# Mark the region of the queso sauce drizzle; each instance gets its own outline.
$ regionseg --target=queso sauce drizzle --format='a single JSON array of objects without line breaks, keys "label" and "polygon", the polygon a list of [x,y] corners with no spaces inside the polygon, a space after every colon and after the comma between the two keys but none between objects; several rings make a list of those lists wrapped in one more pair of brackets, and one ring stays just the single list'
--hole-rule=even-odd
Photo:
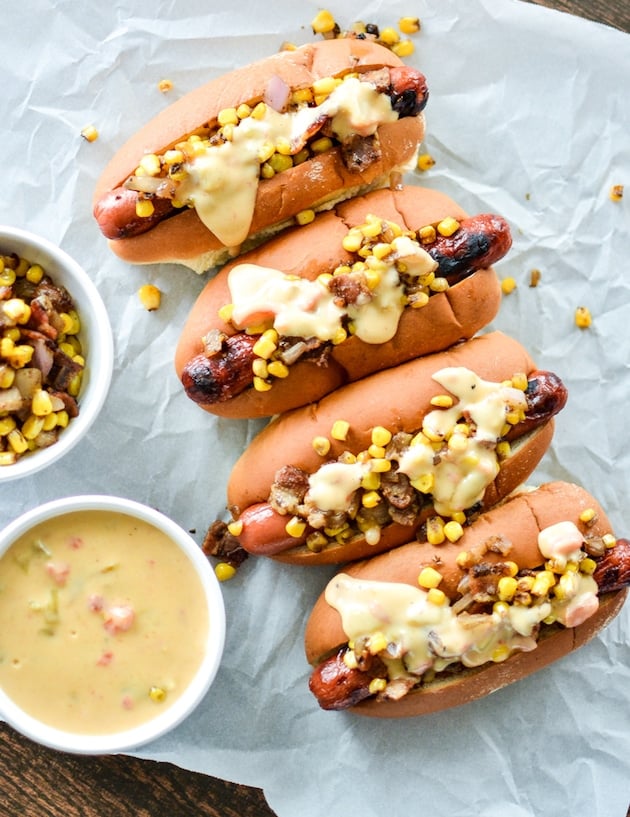
[{"label": "queso sauce drizzle", "polygon": [[210,625],[203,587],[188,559],[166,535],[148,523],[120,513],[101,511],[76,511],[45,522],[18,538],[0,560],[0,688],[26,712],[55,728],[86,734],[105,734],[134,727],[161,714],[182,693],[202,663]]}]

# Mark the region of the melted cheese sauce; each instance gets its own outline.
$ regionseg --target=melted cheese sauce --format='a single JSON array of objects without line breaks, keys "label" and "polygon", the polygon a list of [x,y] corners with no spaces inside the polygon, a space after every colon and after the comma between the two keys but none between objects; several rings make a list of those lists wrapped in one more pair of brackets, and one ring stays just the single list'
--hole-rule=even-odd
[{"label": "melted cheese sauce", "polygon": [[88,511],[68,514],[43,523],[16,541],[0,560],[0,687],[27,713],[56,728],[86,734],[104,734],[127,729],[154,718],[179,697],[201,665],[210,626],[203,588],[190,562],[166,535],[149,524],[120,513]]},{"label": "melted cheese sauce", "polygon": [[305,107],[295,112],[279,113],[267,106],[266,115],[261,119],[246,117],[233,129],[233,139],[218,146],[211,146],[184,165],[189,177],[178,188],[178,199],[191,202],[205,226],[226,246],[233,247],[242,243],[248,234],[253,214],[259,179],[259,154],[264,145],[287,141],[291,144],[299,143],[305,133],[322,117],[330,117],[332,131],[342,140],[354,134],[368,136],[374,134],[380,125],[397,120],[399,115],[393,110],[388,96],[380,93],[370,83],[351,77],[342,82],[320,106]]},{"label": "melted cheese sauce", "polygon": [[475,667],[490,662],[504,660],[516,651],[530,651],[537,647],[533,629],[551,615],[565,624],[565,611],[570,607],[590,610],[589,615],[597,610],[596,585],[592,577],[577,574],[571,597],[560,602],[552,598],[534,606],[502,605],[504,611],[471,615],[464,613],[456,614],[450,605],[433,603],[424,589],[404,584],[363,580],[341,573],[330,581],[325,592],[326,601],[339,612],[348,641],[358,643],[375,636],[379,639],[384,635],[389,646],[388,651],[394,658],[383,652],[377,653],[387,666],[390,681],[399,677],[420,676],[429,669],[440,671],[457,661],[468,667]]},{"label": "melted cheese sauce", "polygon": [[324,342],[333,340],[348,317],[352,322],[354,335],[366,343],[383,343],[392,339],[397,331],[400,318],[405,308],[404,289],[396,266],[397,262],[404,262],[407,276],[419,277],[433,271],[438,265],[417,242],[406,237],[399,237],[392,242],[393,250],[380,274],[379,282],[368,298],[344,308],[339,306],[325,281],[318,279],[312,281],[285,274],[278,270],[251,264],[239,264],[229,272],[228,281],[233,307],[231,321],[240,330],[268,320],[273,320],[273,327],[280,335],[305,338],[316,338]]}]

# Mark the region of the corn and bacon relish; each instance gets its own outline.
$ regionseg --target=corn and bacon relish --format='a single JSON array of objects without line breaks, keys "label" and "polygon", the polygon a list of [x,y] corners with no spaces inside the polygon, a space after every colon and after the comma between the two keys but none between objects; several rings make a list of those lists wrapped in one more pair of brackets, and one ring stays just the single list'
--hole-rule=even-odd
[{"label": "corn and bacon relish", "polygon": [[77,400],[81,387],[85,362],[79,336],[81,323],[71,295],[64,287],[57,285],[40,264],[34,264],[16,254],[0,255],[0,466],[9,466],[31,451],[55,444],[59,434],[79,412]]}]

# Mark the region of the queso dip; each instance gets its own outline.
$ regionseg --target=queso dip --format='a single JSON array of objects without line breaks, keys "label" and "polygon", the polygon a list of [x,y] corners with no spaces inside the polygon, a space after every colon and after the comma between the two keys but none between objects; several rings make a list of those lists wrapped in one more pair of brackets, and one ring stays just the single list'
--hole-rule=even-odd
[{"label": "queso dip", "polygon": [[41,523],[16,540],[0,560],[0,687],[24,712],[57,729],[85,734],[104,734],[130,729],[161,714],[181,695],[203,662],[209,630],[207,606],[202,584],[188,558],[163,532],[144,521],[117,511],[73,511]]}]

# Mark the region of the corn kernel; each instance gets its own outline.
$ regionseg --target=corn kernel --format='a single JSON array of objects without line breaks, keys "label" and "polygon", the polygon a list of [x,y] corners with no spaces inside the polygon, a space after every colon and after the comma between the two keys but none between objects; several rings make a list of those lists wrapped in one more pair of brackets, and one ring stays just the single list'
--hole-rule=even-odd
[{"label": "corn kernel", "polygon": [[142,198],[138,198],[135,205],[136,215],[140,218],[147,218],[153,215],[155,209],[153,203],[150,199]]},{"label": "corn kernel", "polygon": [[385,458],[373,458],[370,462],[370,468],[373,473],[385,473],[390,471],[392,466],[391,461]]},{"label": "corn kernel", "polygon": [[368,448],[368,452],[370,456],[375,459],[383,459],[385,456],[385,448],[377,445],[371,444]]},{"label": "corn kernel", "polygon": [[369,687],[369,692],[371,695],[375,695],[385,690],[387,686],[387,681],[383,678],[375,678],[370,681]]},{"label": "corn kernel", "polygon": [[12,451],[2,451],[0,454],[0,467],[14,464],[17,460],[17,456],[16,452]]},{"label": "corn kernel", "polygon": [[585,509],[580,513],[579,518],[580,521],[586,524],[592,523],[595,520],[596,514],[595,510],[590,507]]},{"label": "corn kernel", "polygon": [[63,428],[67,427],[70,418],[68,412],[64,409],[56,412],[57,422],[57,427]]},{"label": "corn kernel", "polygon": [[224,304],[218,311],[218,315],[220,319],[226,323],[230,322],[233,314],[234,308],[234,304]]},{"label": "corn kernel", "polygon": [[418,17],[403,17],[399,19],[398,24],[399,30],[404,34],[408,34],[408,35],[417,33],[420,31],[421,25],[420,21]]},{"label": "corn kernel", "polygon": [[173,82],[169,79],[163,79],[158,82],[158,90],[162,93],[167,93],[172,90],[173,86]]},{"label": "corn kernel", "polygon": [[359,230],[350,230],[342,241],[343,248],[348,252],[357,252],[362,245],[363,237]]},{"label": "corn kernel", "polygon": [[253,347],[254,354],[265,359],[269,359],[277,349],[277,344],[278,336],[274,329],[269,332],[264,332],[256,342]]},{"label": "corn kernel", "polygon": [[515,594],[517,589],[518,583],[514,577],[508,576],[504,576],[499,579],[497,587],[498,591],[498,596],[500,600],[506,602],[511,601]]},{"label": "corn kernel", "polygon": [[12,430],[16,428],[16,422],[14,418],[10,415],[5,417],[0,417],[0,437],[8,435]]},{"label": "corn kernel", "polygon": [[577,306],[575,313],[575,323],[577,327],[582,329],[589,328],[592,323],[592,317],[590,312],[588,308],[584,306]]},{"label": "corn kernel", "polygon": [[368,646],[370,654],[375,655],[387,649],[389,643],[386,635],[382,632],[379,631],[372,634],[369,639]]},{"label": "corn kernel", "polygon": [[2,302],[2,309],[7,319],[17,324],[23,324],[27,323],[31,315],[31,309],[28,303],[26,303],[22,298],[11,298]]},{"label": "corn kernel", "polygon": [[381,501],[381,497],[377,491],[367,491],[362,497],[362,505],[367,508],[373,508],[377,506]]},{"label": "corn kernel", "polygon": [[431,544],[436,545],[441,544],[445,541],[444,522],[440,517],[435,516],[429,518],[426,523],[427,535],[427,541]]},{"label": "corn kernel", "polygon": [[255,358],[252,363],[252,371],[254,375],[259,378],[266,380],[269,374],[267,361],[261,358]]},{"label": "corn kernel", "polygon": [[610,200],[617,202],[622,200],[624,191],[624,185],[619,184],[611,186],[610,195]]},{"label": "corn kernel", "polygon": [[94,125],[86,125],[81,131],[81,135],[86,141],[90,142],[94,142],[98,137],[98,131]]},{"label": "corn kernel", "polygon": [[158,287],[151,284],[145,284],[139,288],[138,293],[137,293],[141,303],[147,311],[155,311],[160,307],[161,301],[161,292]]},{"label": "corn kernel", "polygon": [[602,537],[602,541],[606,549],[610,549],[616,546],[617,541],[615,536],[612,534],[606,534]]},{"label": "corn kernel", "polygon": [[342,327],[336,330],[336,331],[331,339],[331,343],[336,346],[341,344],[347,339],[348,335],[346,330]]},{"label": "corn kernel", "polygon": [[252,110],[250,115],[253,119],[257,120],[261,120],[265,117],[267,112],[267,108],[266,103],[262,102],[258,102]]},{"label": "corn kernel", "polygon": [[406,38],[407,39],[402,39],[398,42],[392,45],[391,48],[392,52],[401,58],[405,58],[411,56],[415,51],[415,45],[410,39]]},{"label": "corn kernel", "polygon": [[454,402],[452,397],[449,395],[437,395],[430,399],[430,404],[437,407],[444,408],[448,408],[452,407]]},{"label": "corn kernel", "polygon": [[289,369],[286,364],[279,360],[273,360],[267,365],[268,374],[276,378],[281,379],[286,378],[289,374]]},{"label": "corn kernel", "polygon": [[425,589],[436,588],[441,583],[443,576],[438,571],[431,567],[424,567],[421,571],[418,577],[418,584]]},{"label": "corn kernel", "polygon": [[508,295],[512,293],[517,287],[517,283],[513,277],[507,277],[501,280],[501,290],[504,295]]},{"label": "corn kernel", "polygon": [[464,532],[462,525],[460,522],[454,520],[450,520],[444,524],[444,533],[449,542],[453,543],[459,540],[463,536]]},{"label": "corn kernel", "polygon": [[334,422],[331,431],[331,435],[333,439],[340,441],[345,441],[349,432],[350,424],[346,421],[342,420],[338,420]]},{"label": "corn kernel", "polygon": [[537,287],[540,282],[541,278],[541,270],[535,268],[530,271],[530,275],[529,286],[533,288]]},{"label": "corn kernel", "polygon": [[287,523],[285,527],[285,530],[288,535],[295,538],[300,538],[304,534],[306,527],[306,523],[294,515]]},{"label": "corn kernel", "polygon": [[236,569],[235,566],[225,562],[219,562],[215,567],[215,574],[217,578],[221,582],[228,581],[234,577],[236,573]]},{"label": "corn kernel", "polygon": [[344,652],[342,660],[347,667],[352,670],[357,668],[358,664],[355,653],[349,649]]},{"label": "corn kernel", "polygon": [[230,534],[236,537],[240,536],[243,530],[243,524],[242,520],[234,520],[227,524],[227,529]]},{"label": "corn kernel", "polygon": [[308,550],[314,553],[319,553],[325,548],[328,543],[327,537],[321,531],[316,531],[316,532],[309,534],[306,539],[306,546]]},{"label": "corn kernel", "polygon": [[439,234],[445,237],[448,237],[452,235],[458,230],[460,226],[459,222],[455,219],[451,217],[447,217],[439,222],[436,229]]},{"label": "corn kernel", "polygon": [[313,91],[309,86],[304,88],[300,88],[293,91],[291,96],[291,100],[294,104],[301,105],[307,105],[313,102]]},{"label": "corn kernel", "polygon": [[426,473],[411,481],[411,483],[415,490],[427,494],[431,493],[434,487],[434,475],[431,473]]},{"label": "corn kernel", "polygon": [[217,122],[220,127],[227,125],[234,125],[238,123],[239,119],[236,108],[232,107],[229,107],[224,109],[220,110],[217,116]]},{"label": "corn kernel", "polygon": [[7,436],[7,440],[10,447],[15,454],[24,454],[28,449],[28,442],[20,429],[14,428]]},{"label": "corn kernel", "polygon": [[310,23],[314,34],[324,34],[332,32],[335,28],[336,24],[333,16],[329,10],[320,10]]},{"label": "corn kernel", "polygon": [[12,351],[7,357],[7,359],[12,366],[16,369],[22,368],[31,362],[34,352],[34,347],[26,345],[18,345],[13,347]]},{"label": "corn kernel", "polygon": [[268,165],[273,169],[274,173],[281,173],[289,169],[294,165],[290,155],[285,155],[277,152],[272,155],[268,161]]},{"label": "corn kernel", "polygon": [[587,575],[592,575],[597,567],[597,563],[594,559],[588,558],[583,558],[579,563],[579,571]]},{"label": "corn kernel", "polygon": [[304,226],[314,221],[315,217],[315,211],[312,209],[305,209],[297,214],[295,217],[296,221],[300,226]]},{"label": "corn kernel", "polygon": [[312,441],[312,446],[316,453],[321,456],[325,456],[329,452],[330,448],[330,441],[326,437],[322,436],[315,436]]},{"label": "corn kernel", "polygon": [[315,96],[321,96],[325,97],[331,94],[341,82],[341,80],[331,77],[324,77],[314,81],[312,85],[312,89]]},{"label": "corn kernel", "polygon": [[53,410],[52,405],[52,401],[49,393],[42,389],[37,389],[33,395],[31,403],[31,410],[34,415],[42,417],[51,414]]},{"label": "corn kernel", "polygon": [[447,602],[447,598],[444,592],[438,588],[429,588],[427,595],[427,601],[437,606],[442,606]]},{"label": "corn kernel", "polygon": [[556,581],[555,575],[551,571],[543,570],[538,573],[535,578],[531,591],[535,596],[543,596],[547,594],[553,585],[555,585]]},{"label": "corn kernel", "polygon": [[513,561],[505,561],[504,564],[508,571],[508,575],[511,577],[516,577],[519,571],[518,565]]},{"label": "corn kernel", "polygon": [[372,428],[371,435],[371,440],[374,445],[381,446],[387,446],[391,442],[392,434],[388,429],[382,426],[376,426]]},{"label": "corn kernel", "polygon": [[272,387],[271,383],[268,382],[264,379],[260,377],[255,376],[253,379],[253,386],[256,391],[260,392],[264,392],[269,391]]},{"label": "corn kernel", "polygon": [[492,655],[492,661],[496,663],[502,662],[510,657],[510,647],[505,644],[500,644],[493,650]]},{"label": "corn kernel", "polygon": [[362,478],[361,483],[361,487],[366,491],[376,491],[380,488],[381,484],[381,479],[380,474],[376,472],[370,471]]},{"label": "corn kernel", "polygon": [[420,243],[424,245],[432,243],[436,240],[437,235],[435,227],[431,225],[427,225],[422,227],[418,232],[418,236]]}]

